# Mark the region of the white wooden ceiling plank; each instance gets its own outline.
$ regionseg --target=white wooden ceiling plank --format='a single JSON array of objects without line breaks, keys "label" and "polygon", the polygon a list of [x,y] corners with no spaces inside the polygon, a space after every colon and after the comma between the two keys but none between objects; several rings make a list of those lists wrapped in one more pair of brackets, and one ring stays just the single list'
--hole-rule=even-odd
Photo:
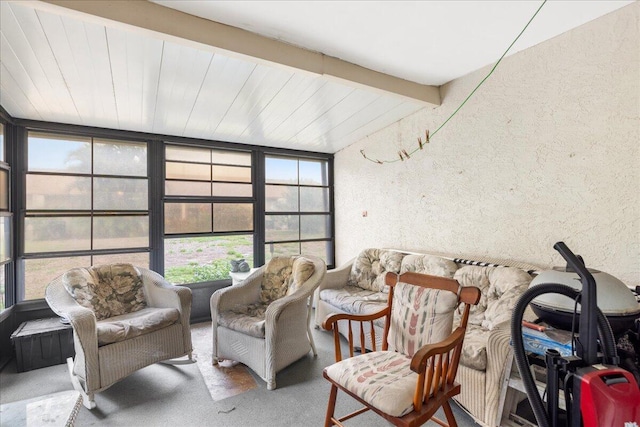
[{"label": "white wooden ceiling plank", "polygon": [[160,133],[167,133],[182,136],[185,128],[210,64],[213,58],[213,53],[171,43],[165,41],[160,76],[156,113],[154,119],[154,131]]},{"label": "white wooden ceiling plank", "polygon": [[[346,134],[341,135],[336,132],[336,129],[328,135],[325,135],[317,140],[312,144],[324,146],[331,152],[335,152],[344,147],[384,128],[411,114],[412,114],[425,107],[412,102],[407,102],[401,101],[399,104],[377,115],[367,115],[368,121],[363,125]],[[415,142],[417,145],[417,137],[422,135],[415,135]]]},{"label": "white wooden ceiling plank", "polygon": [[128,69],[127,46],[127,33],[106,27],[106,40],[109,58],[109,63],[111,78],[111,86],[113,93],[118,123],[118,127],[121,128],[123,123],[131,123],[133,122],[129,97],[130,91],[129,86]]},{"label": "white wooden ceiling plank", "polygon": [[364,109],[381,96],[375,93],[361,90],[355,90],[346,97],[307,126],[291,138],[290,141],[294,141],[299,144],[315,140],[340,124],[345,122],[358,111]]},{"label": "white wooden ceiling plank", "polygon": [[16,55],[16,53],[5,37],[4,33],[0,33],[0,50],[2,53],[1,64],[2,62],[4,76],[10,79],[27,98],[32,108],[39,112],[39,116],[51,114],[51,110],[48,104],[42,96]]},{"label": "white wooden ceiling plank", "polygon": [[184,131],[185,135],[200,138],[214,138],[215,130],[224,117],[255,68],[255,64],[246,61],[228,57],[217,53],[213,59],[205,78]]},{"label": "white wooden ceiling plank", "polygon": [[70,95],[81,124],[90,123],[85,117],[92,117],[94,113],[93,110],[93,105],[84,90],[83,78],[77,66],[75,57],[71,47],[70,40],[84,38],[84,33],[83,26],[77,21],[71,21],[70,25],[65,27],[63,16],[37,11],[38,16],[50,47],[54,55],[56,63],[62,74],[66,88]]},{"label": "white wooden ceiling plank", "polygon": [[[93,116],[90,120],[100,127],[118,128],[118,120],[112,81],[106,35],[106,27],[92,23],[76,21],[83,25],[80,30],[84,33],[84,37],[73,38],[69,40],[76,62],[86,95],[93,106]],[[69,18],[64,19],[65,26],[72,25]]]},{"label": "white wooden ceiling plank", "polygon": [[216,130],[216,134],[222,135],[235,138],[239,138],[247,128],[262,112],[291,78],[293,73],[287,70],[259,65],[249,78],[226,115]]},{"label": "white wooden ceiling plank", "polygon": [[316,92],[326,83],[326,79],[304,73],[296,73],[292,77],[263,110],[259,116],[245,129],[241,135],[242,140],[259,139],[281,124],[295,111],[299,108]]},{"label": "white wooden ceiling plank", "polygon": [[152,132],[157,106],[160,75],[164,42],[153,38],[146,38],[144,45],[140,47],[144,51],[134,53],[144,58],[141,76],[141,116],[141,120],[138,126],[142,126],[143,131],[148,132]]},{"label": "white wooden ceiling plank", "polygon": [[[14,3],[0,2],[0,14],[2,31],[28,77],[37,88],[47,106],[46,110],[38,109],[46,120],[65,121],[65,117],[77,115],[76,111],[69,93],[66,89],[63,79],[38,18],[34,10]],[[3,49],[0,55],[4,55],[7,51]]]},{"label": "white wooden ceiling plank", "polygon": [[267,135],[268,138],[287,140],[310,124],[318,116],[323,114],[356,89],[333,82],[327,82],[311,97],[284,122]]},{"label": "white wooden ceiling plank", "polygon": [[19,83],[15,81],[14,77],[5,66],[4,61],[0,65],[0,103],[12,117],[41,119],[43,118],[37,107],[33,105],[31,98],[23,91]]}]

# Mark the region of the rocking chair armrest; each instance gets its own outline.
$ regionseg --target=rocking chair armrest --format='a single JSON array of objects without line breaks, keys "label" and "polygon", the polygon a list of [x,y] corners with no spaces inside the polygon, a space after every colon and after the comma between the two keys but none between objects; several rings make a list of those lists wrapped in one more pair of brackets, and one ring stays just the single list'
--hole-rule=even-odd
[{"label": "rocking chair armrest", "polygon": [[389,311],[388,307],[386,307],[379,311],[373,313],[367,314],[354,314],[342,313],[332,314],[327,317],[322,324],[323,329],[330,331],[333,330],[334,324],[341,320],[345,320],[361,322],[365,322],[372,321],[385,316],[388,315]]},{"label": "rocking chair armrest", "polygon": [[428,360],[432,357],[439,354],[445,354],[461,343],[465,336],[466,328],[458,327],[445,339],[437,343],[431,343],[423,346],[413,355],[410,366],[411,370],[419,374],[424,373],[427,367]]}]

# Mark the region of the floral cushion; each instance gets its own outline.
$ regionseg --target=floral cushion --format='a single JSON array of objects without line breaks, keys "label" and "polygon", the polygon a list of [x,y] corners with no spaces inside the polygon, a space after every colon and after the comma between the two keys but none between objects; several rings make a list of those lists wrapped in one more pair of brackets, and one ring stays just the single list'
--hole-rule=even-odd
[{"label": "floral cushion", "polygon": [[[382,310],[387,306],[388,294],[369,290],[365,290],[359,287],[348,285],[342,288],[332,289],[325,289],[320,292],[320,299],[333,306],[347,313],[354,314],[370,314]],[[373,321],[378,326],[384,329],[385,323],[385,317]]]},{"label": "floral cushion", "polygon": [[406,255],[400,252],[373,248],[363,250],[354,261],[347,283],[348,285],[355,286],[365,289],[378,292],[384,289],[386,272],[398,273],[400,270],[402,259]]},{"label": "floral cushion", "polygon": [[420,348],[426,344],[440,342],[452,333],[453,313],[458,303],[457,295],[449,291],[425,288],[400,282],[395,287],[392,307],[390,329],[388,336],[388,350],[400,352],[410,357]]},{"label": "floral cushion", "polygon": [[401,264],[400,274],[407,272],[414,272],[443,277],[452,278],[455,272],[458,268],[457,264],[451,260],[446,259],[438,256],[430,255],[422,255],[412,254],[404,257]]},{"label": "floral cushion", "polygon": [[102,320],[107,318],[137,311],[146,307],[146,302],[142,280],[136,268],[130,264],[113,264],[109,265],[94,266],[89,268],[74,268],[65,273],[62,278],[63,285],[68,292],[81,306],[91,309],[95,314],[97,320]]},{"label": "floral cushion", "polygon": [[260,303],[267,304],[294,292],[314,273],[314,266],[312,262],[303,257],[273,257],[268,263],[265,268],[263,279],[261,286]]},{"label": "floral cushion", "polygon": [[265,338],[265,314],[269,304],[260,303],[258,304],[252,304],[244,306],[237,306],[232,309],[220,313],[218,317],[218,325],[258,338]]},{"label": "floral cushion", "polygon": [[152,308],[148,307],[134,312],[112,317],[97,322],[97,329],[98,345],[101,346],[122,341],[162,329],[175,323],[179,318],[180,312],[174,308]]},{"label": "floral cushion", "polygon": [[346,359],[327,367],[325,371],[329,378],[355,394],[369,404],[375,407],[383,412],[395,417],[403,416],[413,410],[413,397],[417,380],[417,374],[410,369],[410,358],[400,353],[389,351],[378,351],[364,354]]},{"label": "floral cushion", "polygon": [[[510,321],[514,307],[522,294],[527,290],[532,277],[522,269],[511,267],[496,267],[464,266],[455,272],[454,278],[463,286],[475,286],[481,289],[481,298],[478,305],[471,307],[469,320],[460,362],[464,366],[479,370],[485,370],[487,365],[486,346],[490,331],[499,324]],[[456,312],[454,324],[460,324],[460,314]]]}]

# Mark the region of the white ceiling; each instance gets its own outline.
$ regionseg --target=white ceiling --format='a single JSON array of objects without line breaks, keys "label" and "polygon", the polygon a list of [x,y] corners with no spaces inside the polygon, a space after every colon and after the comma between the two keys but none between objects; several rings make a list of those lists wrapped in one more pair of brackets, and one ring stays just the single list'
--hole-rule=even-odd
[{"label": "white ceiling", "polygon": [[[264,37],[277,40],[275,54],[262,54],[261,49],[241,46],[239,55],[229,51],[235,40],[223,40],[224,47],[201,41],[207,34],[190,35],[188,25],[173,29],[169,21],[165,34],[157,29],[132,27],[132,22],[145,26],[147,17],[131,18],[132,12],[122,2],[89,2],[67,9],[65,1],[29,2],[0,2],[0,103],[12,117],[21,118],[323,152],[334,152],[428,105],[424,98],[407,96],[407,91],[395,93],[393,88],[407,79],[418,92],[436,87],[496,61],[543,2],[539,1],[197,1],[154,1],[156,8],[181,18],[179,11],[265,36],[251,39],[257,47]],[[626,5],[632,1],[557,1],[549,0],[511,51],[511,55]],[[357,76],[345,72],[332,79],[329,73],[297,70],[290,57],[305,54],[303,49],[288,50],[292,45],[316,52],[341,60],[338,65],[355,64],[378,73],[360,69]],[[387,74],[384,87],[368,87],[369,77]],[[81,13],[95,8],[97,16]],[[204,21],[194,20],[194,29]],[[221,27],[210,26],[211,34]],[[116,10],[125,10],[118,18]]]}]

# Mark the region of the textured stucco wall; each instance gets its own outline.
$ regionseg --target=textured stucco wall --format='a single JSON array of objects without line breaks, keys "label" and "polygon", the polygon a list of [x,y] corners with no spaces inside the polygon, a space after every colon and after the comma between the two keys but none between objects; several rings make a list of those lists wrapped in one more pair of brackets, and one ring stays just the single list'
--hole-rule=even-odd
[{"label": "textured stucco wall", "polygon": [[640,3],[634,3],[553,39],[506,58],[476,94],[433,139],[430,145],[407,161],[381,165],[364,160],[359,151],[363,149],[371,158],[392,159],[402,147],[412,152],[425,129],[433,131],[453,112],[491,68],[487,67],[441,87],[443,102],[437,109],[425,109],[342,150],[335,157],[336,242],[336,265],[341,265],[365,247],[392,247],[412,250],[481,255],[525,261],[545,267],[564,264],[552,245],[563,240],[572,250],[585,258],[587,265],[613,274],[629,285],[640,285]]}]

